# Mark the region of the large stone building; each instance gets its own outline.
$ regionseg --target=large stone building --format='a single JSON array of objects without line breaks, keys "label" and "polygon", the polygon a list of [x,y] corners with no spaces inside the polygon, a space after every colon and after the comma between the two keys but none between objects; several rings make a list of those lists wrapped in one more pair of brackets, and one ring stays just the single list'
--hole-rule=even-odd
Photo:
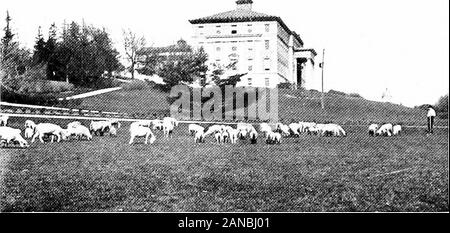
[{"label": "large stone building", "polygon": [[209,56],[209,66],[217,65],[226,66],[232,63],[237,64],[232,68],[226,71],[225,75],[248,73],[241,80],[238,86],[268,87],[272,88],[281,83],[290,83],[308,89],[318,89],[314,76],[314,60],[316,53],[314,49],[304,48],[304,44],[300,36],[286,25],[280,17],[259,13],[252,10],[253,0],[238,0],[236,9],[201,18],[190,20],[194,32],[193,41],[195,47],[203,47]]}]

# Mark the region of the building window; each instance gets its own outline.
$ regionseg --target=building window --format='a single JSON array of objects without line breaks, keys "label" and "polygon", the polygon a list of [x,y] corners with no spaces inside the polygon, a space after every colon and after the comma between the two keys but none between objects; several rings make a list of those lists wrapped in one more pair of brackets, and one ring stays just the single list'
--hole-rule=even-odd
[{"label": "building window", "polygon": [[270,47],[269,46],[269,40],[265,40],[265,48],[267,51]]},{"label": "building window", "polygon": [[269,71],[270,69],[270,58],[264,58],[264,70]]},{"label": "building window", "polygon": [[218,28],[222,27],[220,25],[216,25],[217,29]]},{"label": "building window", "polygon": [[237,25],[232,25],[232,27],[237,27]]},{"label": "building window", "polygon": [[251,48],[248,48],[249,51],[253,51],[253,48],[249,47]]},{"label": "building window", "polygon": [[253,66],[251,65],[249,66],[248,67],[248,71],[252,71],[253,70]]},{"label": "building window", "polygon": [[252,78],[248,78],[248,86],[252,86]]},{"label": "building window", "polygon": [[198,26],[198,28],[204,28],[204,26]]},{"label": "building window", "polygon": [[270,31],[270,25],[269,24],[265,24],[265,31],[268,32]]},{"label": "building window", "polygon": [[265,78],[265,85],[266,87],[270,86],[270,78]]},{"label": "building window", "polygon": [[232,29],[231,34],[237,34],[237,30],[233,30]]},{"label": "building window", "polygon": [[216,59],[216,63],[220,63],[221,60],[220,59]]}]

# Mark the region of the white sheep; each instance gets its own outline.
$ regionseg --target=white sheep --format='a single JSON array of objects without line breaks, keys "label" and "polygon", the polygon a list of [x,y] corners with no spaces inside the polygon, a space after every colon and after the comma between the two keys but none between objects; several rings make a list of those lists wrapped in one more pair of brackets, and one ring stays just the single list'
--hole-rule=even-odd
[{"label": "white sheep", "polygon": [[222,132],[218,131],[219,132],[216,132],[214,136],[216,141],[216,142],[220,144],[222,141]]},{"label": "white sheep", "polygon": [[213,125],[209,127],[205,133],[205,136],[207,136],[214,133],[214,134],[218,132],[221,132],[221,126],[219,125]]},{"label": "white sheep", "polygon": [[383,125],[377,130],[376,135],[379,136],[388,136],[388,137],[392,136],[393,130],[393,125],[389,123]]},{"label": "white sheep", "polygon": [[31,139],[34,133],[34,130],[31,128],[25,128],[25,132],[24,134],[25,138],[29,139],[30,137]]},{"label": "white sheep", "polygon": [[[32,144],[39,136],[39,140],[43,143],[44,142],[43,137],[46,135],[53,135],[57,137],[57,142],[60,142],[61,138],[67,138],[65,130],[63,130],[60,126],[50,123],[40,123],[35,126],[34,130],[34,134],[32,139],[31,142]],[[51,141],[52,143],[53,141],[53,136]]]},{"label": "white sheep", "polygon": [[321,127],[321,135],[324,136],[333,136],[337,137],[342,136],[346,136],[346,133],[340,125],[334,124],[325,124],[325,125]]},{"label": "white sheep", "polygon": [[261,123],[259,127],[261,134],[262,132],[264,136],[268,136],[266,135],[270,132],[272,132],[272,127],[269,127],[271,126],[267,123]]},{"label": "white sheep", "polygon": [[229,139],[232,144],[236,144],[238,139],[238,132],[240,132],[236,129],[232,129],[228,131],[229,137]]},{"label": "white sheep", "polygon": [[250,139],[251,144],[256,144],[257,142],[258,135],[257,131],[253,128],[253,129],[249,131],[248,135]]},{"label": "white sheep", "polygon": [[285,125],[281,123],[278,123],[277,127],[278,133],[279,131],[282,135],[283,136],[288,137],[286,136],[290,136],[290,131],[289,126]]},{"label": "white sheep", "polygon": [[29,128],[33,129],[37,126],[36,125],[33,121],[29,120],[26,120],[25,123],[25,128]]},{"label": "white sheep", "polygon": [[205,142],[205,139],[204,130],[198,130],[200,131],[196,131],[194,138],[195,143],[201,143]]},{"label": "white sheep", "polygon": [[7,145],[12,142],[16,143],[15,142],[19,143],[20,147],[28,147],[29,145],[25,139],[20,135],[21,131],[20,129],[15,129],[10,127],[2,126],[0,128],[0,141],[5,141]]},{"label": "white sheep", "polygon": [[63,139],[69,139],[67,138],[74,135],[75,136],[80,140],[84,137],[86,137],[87,140],[92,140],[92,136],[89,129],[85,126],[81,125],[77,125],[76,127],[67,128],[65,131],[65,138]]},{"label": "white sheep", "polygon": [[89,128],[91,133],[91,134],[95,135],[100,134],[98,135],[103,136],[105,132],[109,131],[109,130],[111,127],[112,126],[111,121],[107,120],[103,120],[105,121],[91,121]]},{"label": "white sheep", "polygon": [[220,133],[222,134],[221,137],[223,143],[229,142],[229,135],[228,131],[224,130]]},{"label": "white sheep", "polygon": [[269,132],[266,137],[266,143],[268,144],[272,144],[276,143],[279,144],[281,143],[281,139],[282,137],[280,133],[276,132]]},{"label": "white sheep", "polygon": [[172,137],[172,135],[174,128],[175,124],[173,122],[169,121],[165,120],[167,121],[163,121],[163,133],[165,137]]},{"label": "white sheep", "polygon": [[146,127],[138,125],[132,125],[130,128],[130,137],[129,144],[131,144],[133,143],[135,138],[145,137],[145,144],[148,144],[149,136],[150,138],[150,144],[153,144],[156,139],[155,135],[154,135],[149,127]]},{"label": "white sheep", "polygon": [[371,124],[368,129],[368,132],[370,136],[375,136],[376,133],[379,127],[379,125],[377,124]]},{"label": "white sheep", "polygon": [[400,135],[402,130],[402,129],[401,125],[396,125],[394,126],[393,127],[393,135]]},{"label": "white sheep", "polygon": [[7,124],[9,117],[8,115],[0,115],[0,126],[7,126]]},{"label": "white sheep", "polygon": [[179,122],[177,121],[178,120],[172,117],[164,117],[163,120],[163,122],[170,122],[173,126],[174,128],[178,126]]},{"label": "white sheep", "polygon": [[75,121],[67,124],[67,128],[75,128],[80,125],[82,125],[79,121]]},{"label": "white sheep", "polygon": [[298,123],[292,123],[288,125],[289,128],[292,135],[296,137],[299,137],[301,132],[300,129],[300,124]]},{"label": "white sheep", "polygon": [[191,135],[195,135],[197,132],[202,131],[204,132],[204,127],[201,126],[197,124],[189,124],[188,127],[188,131],[190,134]]}]

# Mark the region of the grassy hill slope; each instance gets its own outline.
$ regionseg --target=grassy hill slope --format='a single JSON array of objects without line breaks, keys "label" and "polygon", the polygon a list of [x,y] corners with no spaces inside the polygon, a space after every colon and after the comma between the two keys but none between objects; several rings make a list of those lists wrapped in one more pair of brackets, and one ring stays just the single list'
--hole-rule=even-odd
[{"label": "grassy hill slope", "polygon": [[[371,101],[361,98],[331,93],[325,93],[325,109],[321,108],[320,92],[313,91],[279,89],[278,97],[279,113],[279,119],[284,122],[288,123],[292,120],[299,121],[335,122],[343,124],[366,124],[372,122],[388,122],[406,124],[415,124],[426,125],[425,119],[426,111],[407,107],[401,105]],[[84,99],[80,107],[90,109],[134,113],[151,115],[169,112],[169,104],[166,97],[170,94],[150,87],[137,90],[122,90],[109,93]],[[447,125],[447,120],[437,119],[437,125]]]}]

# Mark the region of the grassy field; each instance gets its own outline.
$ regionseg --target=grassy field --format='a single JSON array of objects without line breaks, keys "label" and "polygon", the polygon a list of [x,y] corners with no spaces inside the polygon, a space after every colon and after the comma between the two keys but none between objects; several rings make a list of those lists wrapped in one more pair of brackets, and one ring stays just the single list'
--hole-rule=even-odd
[{"label": "grassy field", "polygon": [[[347,126],[348,138],[329,138],[303,135],[299,138],[286,138],[280,145],[252,144],[242,141],[237,145],[216,145],[210,137],[205,144],[195,144],[184,125],[177,129],[172,139],[162,138],[161,132],[157,133],[158,140],[152,145],[137,144],[128,146],[128,126],[120,127],[118,137],[96,137],[91,141],[71,141],[49,144],[34,143],[28,149],[0,149],[0,168],[4,168],[0,182],[0,207],[2,211],[276,211],[448,211],[448,129],[438,129],[434,135],[426,136],[424,129],[406,128],[402,136],[388,138],[367,136],[365,128]],[[11,125],[22,128],[23,120],[13,120]],[[67,121],[62,121],[58,124],[65,125]]]},{"label": "grassy field", "polygon": [[[371,101],[365,99],[326,93],[325,98],[325,109],[321,109],[320,93],[311,91],[297,90],[279,89],[278,103],[279,107],[279,119],[286,123],[290,123],[291,119],[306,121],[327,122],[331,121],[342,124],[367,124],[371,122],[383,122],[398,123],[404,125],[426,125],[426,111],[418,109],[409,108],[401,105]],[[109,111],[146,114],[150,115],[170,112],[167,100],[168,93],[163,92],[149,87],[146,88],[137,90],[121,90],[84,99],[80,107],[81,108]],[[436,118],[436,125],[448,125],[448,120]]]}]

